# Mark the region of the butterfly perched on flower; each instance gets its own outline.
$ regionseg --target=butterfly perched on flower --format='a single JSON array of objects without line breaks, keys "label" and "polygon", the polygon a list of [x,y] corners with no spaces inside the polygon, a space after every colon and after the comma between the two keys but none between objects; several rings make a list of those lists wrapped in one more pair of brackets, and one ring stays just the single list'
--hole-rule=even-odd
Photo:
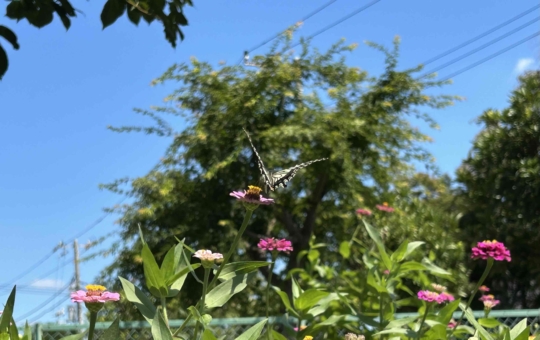
[{"label": "butterfly perched on flower", "polygon": [[283,170],[272,172],[266,169],[263,162],[256,149],[247,131],[243,129],[246,134],[254,152],[257,158],[259,168],[264,181],[266,185],[270,190],[274,191],[278,188],[285,188],[288,182],[296,175],[297,171],[310,165],[313,163],[329,159],[327,158],[322,158],[305,162]]}]

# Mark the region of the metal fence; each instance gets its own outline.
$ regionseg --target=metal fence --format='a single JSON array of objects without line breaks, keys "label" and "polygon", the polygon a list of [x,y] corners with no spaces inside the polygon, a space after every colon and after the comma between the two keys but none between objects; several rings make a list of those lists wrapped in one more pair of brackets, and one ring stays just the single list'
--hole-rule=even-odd
[{"label": "metal fence", "polygon": [[[225,339],[234,339],[250,327],[264,319],[261,317],[255,317],[251,318],[237,318],[215,319],[211,321],[210,326],[218,338],[225,335]],[[45,324],[38,324],[32,325],[33,329],[33,340],[57,340],[69,335],[76,334],[87,328],[89,325],[78,325],[74,324],[64,325],[49,323]],[[509,310],[491,311],[490,317],[495,318],[501,323],[506,325],[512,327],[522,320],[523,318],[527,318],[531,329],[531,335],[540,325],[540,309],[529,309],[527,310]],[[120,324],[125,340],[152,340],[150,325],[146,322],[121,322]],[[283,317],[270,318],[270,320],[276,328],[292,328],[290,321]],[[99,339],[99,335],[112,324],[110,323],[96,323],[96,338]],[[183,320],[170,320],[170,324],[173,329],[179,327],[183,322]],[[400,318],[418,315],[417,313],[397,313],[395,318]],[[484,311],[475,311],[474,315],[476,319],[484,317]],[[458,319],[462,312],[455,312],[454,319]],[[187,327],[189,333],[191,328]]]}]

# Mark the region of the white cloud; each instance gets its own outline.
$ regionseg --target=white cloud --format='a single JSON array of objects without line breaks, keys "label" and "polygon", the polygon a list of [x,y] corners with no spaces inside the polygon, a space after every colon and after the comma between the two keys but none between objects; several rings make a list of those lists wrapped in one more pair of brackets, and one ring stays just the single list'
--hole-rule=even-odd
[{"label": "white cloud", "polygon": [[36,280],[31,283],[30,286],[32,287],[44,289],[57,289],[61,288],[65,286],[64,282],[60,280],[50,279],[39,279],[41,280]]},{"label": "white cloud", "polygon": [[514,72],[520,74],[524,72],[526,70],[530,68],[535,64],[535,63],[534,59],[530,58],[523,58],[519,59],[514,69]]}]

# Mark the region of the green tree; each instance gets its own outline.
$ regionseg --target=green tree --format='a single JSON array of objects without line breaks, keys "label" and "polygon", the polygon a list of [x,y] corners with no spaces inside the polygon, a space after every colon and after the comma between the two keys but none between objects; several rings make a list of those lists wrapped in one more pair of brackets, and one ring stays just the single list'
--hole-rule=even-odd
[{"label": "green tree", "polygon": [[[183,13],[184,6],[188,5],[192,6],[192,0],[107,0],[101,12],[101,20],[104,28],[112,24],[119,18],[126,13],[130,21],[137,26],[142,18],[149,24],[155,20],[160,21],[163,25],[166,39],[175,47],[178,39],[184,40],[184,35],[180,27],[189,24]],[[6,10],[6,17],[18,21],[25,19],[32,25],[38,28],[44,27],[52,22],[54,14],[58,15],[67,31],[71,25],[71,18],[75,17],[78,11],[69,0],[8,0]],[[20,49],[15,33],[6,26],[0,25],[0,35],[10,43],[14,49]],[[0,81],[8,68],[8,58],[5,50],[0,43]]]},{"label": "green tree", "polygon": [[[483,129],[476,137],[469,155],[457,171],[457,179],[462,185],[462,196],[466,209],[460,223],[464,239],[471,246],[477,242],[487,239],[504,242],[511,252],[513,260],[511,264],[499,265],[488,280],[488,284],[505,308],[535,308],[540,302],[540,293],[536,288],[540,282],[540,234],[538,230],[540,221],[540,71],[534,71],[526,74],[519,78],[519,86],[511,94],[509,107],[502,110],[487,109],[478,119],[478,123],[483,125]],[[474,270],[472,279],[479,279],[482,270],[481,265]]]},{"label": "green tree", "polygon": [[[292,253],[279,259],[283,264],[281,273],[274,276],[273,284],[283,287],[286,271],[304,265],[296,260],[300,252],[307,250],[312,237],[330,245],[322,257],[328,264],[335,263],[337,242],[349,238],[356,226],[351,218],[360,205],[374,206],[382,201],[393,202],[393,189],[406,173],[413,172],[412,161],[429,162],[430,156],[420,144],[430,139],[408,122],[410,115],[436,125],[427,115],[418,110],[422,107],[442,108],[453,103],[455,96],[429,96],[426,90],[443,84],[429,79],[416,79],[421,67],[397,71],[399,41],[396,37],[393,51],[376,44],[369,44],[384,53],[386,69],[380,76],[370,76],[362,69],[346,65],[344,54],[353,50],[357,44],[346,46],[340,41],[323,54],[310,48],[305,40],[298,55],[290,51],[291,30],[266,55],[253,57],[255,68],[222,65],[216,69],[207,63],[192,59],[190,64],[175,65],[153,83],[178,82],[179,88],[166,98],[170,105],[147,110],[135,110],[153,119],[155,124],[148,127],[132,127],[110,128],[119,132],[139,131],[174,138],[162,162],[145,177],[119,180],[103,187],[134,197],[135,201],[121,210],[122,239],[126,242],[119,250],[119,259],[103,273],[103,279],[113,283],[117,274],[137,281],[143,279],[136,231],[140,225],[153,252],[159,257],[175,242],[174,235],[193,247],[225,252],[243,217],[243,209],[228,193],[259,182],[259,169],[242,127],[249,131],[268,169],[288,167],[300,162],[329,156],[329,161],[316,163],[298,173],[286,189],[272,193],[278,204],[256,210],[241,246],[243,258],[264,259],[256,245],[260,237],[267,236],[290,238],[295,246]],[[230,303],[227,308],[228,315],[244,312],[263,314],[257,298],[246,294],[244,300]],[[188,288],[179,300],[183,306],[195,303]],[[183,130],[175,132],[172,123],[188,122]],[[177,120],[166,121],[166,114]],[[197,284],[190,289],[201,289]]]}]

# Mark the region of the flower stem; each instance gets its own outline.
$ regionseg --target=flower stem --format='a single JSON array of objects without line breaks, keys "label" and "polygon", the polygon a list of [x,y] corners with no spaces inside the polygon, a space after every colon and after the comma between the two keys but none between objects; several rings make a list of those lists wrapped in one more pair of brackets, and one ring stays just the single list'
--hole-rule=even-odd
[{"label": "flower stem", "polygon": [[[224,267],[227,263],[232,255],[232,254],[237,246],[242,235],[246,229],[253,212],[253,210],[246,210],[246,214],[243,222],[240,229],[235,238],[230,249],[229,250],[214,277],[210,283],[207,287],[207,289],[212,288],[216,282],[220,274]],[[193,315],[189,314],[184,321],[184,322],[173,334],[173,336],[177,334],[185,328],[191,319]],[[196,306],[200,307],[199,305]]]},{"label": "flower stem", "polygon": [[165,322],[168,326],[169,324],[167,312],[166,305],[166,299],[165,297],[161,297],[161,305]]},{"label": "flower stem", "polygon": [[[270,265],[268,277],[267,281],[266,294],[266,318],[268,319],[269,317],[269,299],[271,283],[275,261],[277,256],[277,252],[272,252],[272,261]],[[267,336],[268,340],[272,339],[271,338],[270,331],[271,333],[271,326],[269,321],[268,320],[267,326]]]},{"label": "flower stem", "polygon": [[462,312],[462,313],[456,325],[457,325],[454,329],[454,331],[461,322],[465,314],[465,312],[470,306],[474,297],[478,291],[479,288],[487,277],[493,265],[494,261],[492,258],[489,258],[485,269],[483,274],[482,275],[469,299],[465,308]]},{"label": "flower stem", "polygon": [[[209,278],[211,269],[209,268],[205,268],[204,278],[203,283],[203,288],[201,300],[200,304],[198,309],[201,316],[204,314],[205,304],[205,298],[207,293],[208,285]],[[197,322],[196,325],[193,339],[197,339],[197,337],[199,329],[199,322]]]},{"label": "flower stem", "polygon": [[426,309],[422,319],[420,325],[418,332],[418,339],[421,339],[423,333],[422,329],[425,322],[427,316],[429,312],[430,306],[431,308],[431,303],[428,302],[426,305]]},{"label": "flower stem", "polygon": [[383,308],[383,296],[381,292],[379,295],[379,314],[380,322],[379,326],[381,331],[384,329],[383,316],[384,309]]},{"label": "flower stem", "polygon": [[90,318],[89,323],[90,321],[88,340],[93,340],[94,334],[95,324],[97,320],[97,312],[90,311]]}]

